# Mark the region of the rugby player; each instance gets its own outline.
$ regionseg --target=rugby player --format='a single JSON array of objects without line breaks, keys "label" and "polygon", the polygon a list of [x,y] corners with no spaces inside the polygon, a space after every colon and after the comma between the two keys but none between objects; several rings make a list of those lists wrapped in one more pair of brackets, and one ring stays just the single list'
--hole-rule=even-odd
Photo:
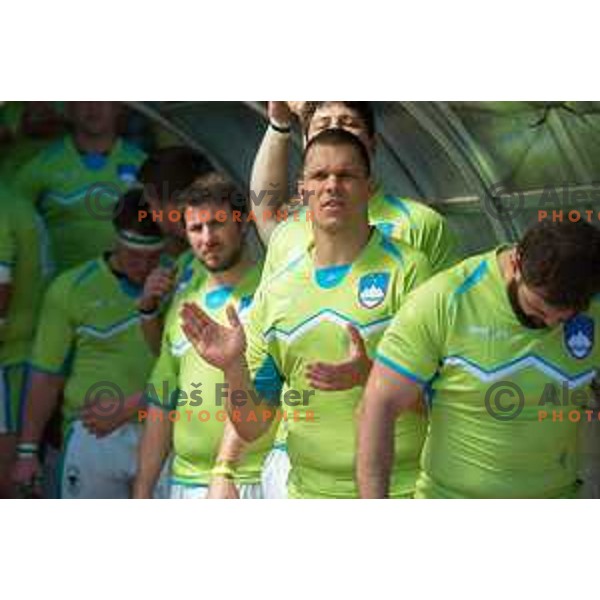
[{"label": "rugby player", "polygon": [[[29,204],[7,187],[0,186],[0,290],[0,498],[13,495],[10,474],[18,431],[21,403],[24,392],[28,362],[34,337],[38,311],[45,285],[52,273],[52,265],[48,252],[47,232],[40,218]],[[19,450],[27,453],[27,447]]]},{"label": "rugby player", "polygon": [[[14,478],[21,485],[31,484],[39,473],[38,449],[44,427],[63,397],[63,426],[62,469],[59,477],[61,498],[129,498],[136,469],[136,453],[142,429],[136,418],[140,396],[155,361],[143,338],[136,303],[148,275],[157,265],[164,248],[159,226],[150,221],[139,221],[138,214],[141,198],[141,190],[131,190],[123,197],[121,209],[115,217],[117,240],[114,250],[62,274],[53,281],[45,296],[32,355],[32,373],[20,443]],[[156,493],[163,496],[167,491],[161,488]]]},{"label": "rugby player", "polygon": [[250,306],[261,272],[261,265],[252,262],[245,245],[246,224],[235,219],[234,212],[245,213],[245,197],[236,209],[236,189],[223,176],[213,173],[200,178],[182,195],[187,235],[193,255],[192,278],[188,285],[177,293],[168,314],[160,357],[154,369],[146,394],[148,408],[139,455],[139,465],[134,491],[135,498],[148,498],[172,448],[171,498],[195,499],[209,497],[236,498],[262,498],[261,473],[263,460],[271,446],[268,439],[248,447],[227,422],[226,408],[220,390],[225,382],[222,373],[201,359],[183,333],[179,311],[184,302],[196,302],[215,320],[225,323],[227,306],[234,305],[242,318]]},{"label": "rugby player", "polygon": [[[581,410],[582,395],[592,397],[589,387],[600,360],[597,328],[600,324],[600,303],[595,295],[600,291],[600,232],[588,223],[540,223],[531,228],[515,247],[504,246],[465,261],[425,283],[407,299],[380,343],[364,396],[364,410],[360,424],[357,477],[362,498],[381,498],[389,495],[391,468],[394,452],[393,423],[417,405],[429,404],[430,427],[423,454],[416,498],[548,498],[573,497],[577,490],[577,432],[586,415]],[[552,400],[562,396],[565,389],[572,400],[558,406]],[[556,407],[563,410],[557,418],[551,415]]]},{"label": "rugby player", "polygon": [[70,102],[66,108],[72,125],[72,133],[43,150],[21,168],[15,177],[14,183],[21,193],[34,204],[47,225],[58,273],[95,258],[112,245],[115,239],[115,232],[112,222],[113,209],[121,194],[135,183],[137,172],[144,159],[144,153],[117,136],[117,124],[120,108],[117,102]]},{"label": "rugby player", "polygon": [[[357,137],[342,129],[330,129],[313,137],[305,150],[302,181],[299,191],[308,197],[313,215],[314,242],[277,276],[262,282],[244,329],[234,311],[229,312],[230,328],[217,323],[198,305],[188,301],[183,307],[184,331],[202,358],[224,372],[228,385],[228,406],[233,424],[241,437],[249,442],[260,438],[282,414],[287,417],[289,454],[292,466],[288,487],[291,498],[350,498],[358,496],[354,476],[355,444],[355,416],[370,367],[370,358],[380,337],[410,290],[430,275],[430,266],[424,255],[402,241],[389,239],[368,224],[368,205],[374,189],[368,151]],[[404,416],[397,426],[397,466],[394,472],[394,496],[409,497],[413,494],[419,456],[427,422],[416,412]],[[354,378],[344,386],[322,373],[321,362],[344,362],[354,353]],[[237,396],[255,399],[240,406]],[[284,381],[287,392],[281,394]]]},{"label": "rugby player", "polygon": [[[250,207],[256,214],[256,225],[264,243],[268,244],[262,278],[267,279],[305,250],[312,238],[312,228],[309,217],[309,206],[304,206],[294,213],[290,209],[286,221],[279,223],[278,209],[285,198],[288,187],[287,175],[292,115],[298,116],[302,126],[305,145],[315,135],[329,128],[342,128],[359,137],[372,156],[376,149],[375,117],[368,102],[333,101],[333,102],[279,102],[269,102],[270,122],[255,160],[252,174]],[[444,217],[422,203],[384,193],[382,187],[378,186],[373,189],[368,206],[370,222],[386,235],[406,242],[426,255],[434,271],[442,270],[455,262],[456,256],[455,239]],[[265,479],[271,495],[278,494],[283,497],[282,484],[286,479],[289,468],[286,452],[285,423],[278,436],[276,446],[265,470]],[[350,372],[360,367],[348,361],[345,369]],[[299,197],[305,204],[308,199]]]}]

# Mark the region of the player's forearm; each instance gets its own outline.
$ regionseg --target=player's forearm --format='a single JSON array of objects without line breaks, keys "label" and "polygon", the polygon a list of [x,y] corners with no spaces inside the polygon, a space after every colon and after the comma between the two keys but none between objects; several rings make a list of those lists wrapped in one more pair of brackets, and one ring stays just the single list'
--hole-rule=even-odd
[{"label": "player's forearm", "polygon": [[287,198],[289,151],[290,138],[289,134],[282,134],[268,126],[255,159],[251,174],[249,208],[256,216],[256,225],[262,241],[266,246],[277,223],[275,216],[277,210]]},{"label": "player's forearm", "polygon": [[170,452],[172,427],[171,423],[161,409],[154,407],[148,407],[147,416],[138,452],[138,467],[133,488],[133,499],[151,498],[155,485],[159,478],[164,462]]},{"label": "player's forearm", "polygon": [[394,454],[394,433],[395,415],[390,415],[382,404],[374,404],[366,397],[359,423],[357,461],[357,480],[360,498],[384,498],[388,496],[389,486]]},{"label": "player's forearm", "polygon": [[43,436],[46,427],[52,415],[58,407],[61,393],[64,387],[64,379],[59,376],[54,376],[38,373],[33,373],[29,393],[27,394],[22,431],[20,438],[20,443],[28,443],[39,444]]},{"label": "player's forearm", "polygon": [[153,318],[141,318],[141,328],[147,345],[155,356],[159,356],[160,354],[162,338],[164,322],[160,315]]},{"label": "player's forearm", "polygon": [[252,384],[245,361],[240,359],[236,364],[230,366],[225,372],[226,381],[228,385],[226,405],[230,420],[238,435],[246,442],[253,442],[269,431],[273,418],[274,411],[264,404],[263,400],[254,402],[253,398],[259,399],[258,395]]},{"label": "player's forearm", "polygon": [[223,436],[217,457],[217,462],[222,462],[236,464],[240,462],[243,456],[247,444],[237,433],[235,428],[231,422],[227,420],[224,431]]}]

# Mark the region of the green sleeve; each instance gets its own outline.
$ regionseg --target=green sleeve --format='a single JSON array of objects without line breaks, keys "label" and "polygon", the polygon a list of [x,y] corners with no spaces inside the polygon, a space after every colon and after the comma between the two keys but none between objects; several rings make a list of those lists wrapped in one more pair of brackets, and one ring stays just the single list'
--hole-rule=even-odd
[{"label": "green sleeve", "polygon": [[437,276],[409,294],[384,335],[377,349],[376,360],[394,371],[422,385],[427,384],[436,372],[444,355],[445,335],[447,328],[447,312],[445,300],[446,294],[440,291]]},{"label": "green sleeve", "polygon": [[43,164],[38,155],[19,169],[11,183],[19,195],[31,202],[33,206],[38,206],[42,195],[45,189],[45,183],[44,176],[45,170]]},{"label": "green sleeve", "polygon": [[144,391],[144,400],[149,404],[167,411],[176,409],[179,385],[180,360],[172,353],[171,333],[173,322],[173,309],[168,314],[167,322],[164,329],[160,354]]},{"label": "green sleeve", "polygon": [[432,209],[428,208],[416,216],[415,226],[410,228],[408,234],[410,244],[425,254],[428,258],[434,274],[454,265],[458,259],[457,244],[455,236],[448,224],[447,219]]},{"label": "green sleeve", "polygon": [[32,366],[37,370],[55,374],[65,375],[69,372],[76,345],[76,331],[77,325],[71,309],[70,288],[67,281],[63,278],[59,278],[52,283],[45,296],[38,324],[32,355]]}]

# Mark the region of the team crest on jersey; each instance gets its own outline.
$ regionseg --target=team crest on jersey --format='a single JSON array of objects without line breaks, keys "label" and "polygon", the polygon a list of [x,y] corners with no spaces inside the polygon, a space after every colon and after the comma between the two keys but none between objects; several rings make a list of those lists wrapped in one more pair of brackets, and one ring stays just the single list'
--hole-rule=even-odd
[{"label": "team crest on jersey", "polygon": [[131,184],[135,183],[137,179],[137,175],[138,167],[132,164],[122,164],[117,166],[117,173],[120,180],[127,184]]},{"label": "team crest on jersey", "polygon": [[584,315],[578,315],[564,323],[564,342],[571,356],[577,359],[584,359],[590,354],[594,345],[594,338],[595,336],[593,319]]},{"label": "team crest on jersey", "polygon": [[385,299],[389,286],[390,274],[386,272],[384,273],[373,273],[362,277],[359,282],[358,291],[358,299],[361,305],[368,309],[372,309],[380,305]]}]

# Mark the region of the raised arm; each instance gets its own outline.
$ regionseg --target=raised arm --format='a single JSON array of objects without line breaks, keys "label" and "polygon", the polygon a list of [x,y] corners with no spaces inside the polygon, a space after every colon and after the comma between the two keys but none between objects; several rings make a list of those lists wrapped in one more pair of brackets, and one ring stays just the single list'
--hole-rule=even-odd
[{"label": "raised arm", "polygon": [[266,246],[277,223],[275,216],[278,208],[287,201],[288,185],[289,151],[291,126],[294,116],[301,108],[302,102],[269,101],[268,114],[270,123],[266,131],[256,156],[251,174],[249,208],[256,216],[256,225],[262,241]]}]

